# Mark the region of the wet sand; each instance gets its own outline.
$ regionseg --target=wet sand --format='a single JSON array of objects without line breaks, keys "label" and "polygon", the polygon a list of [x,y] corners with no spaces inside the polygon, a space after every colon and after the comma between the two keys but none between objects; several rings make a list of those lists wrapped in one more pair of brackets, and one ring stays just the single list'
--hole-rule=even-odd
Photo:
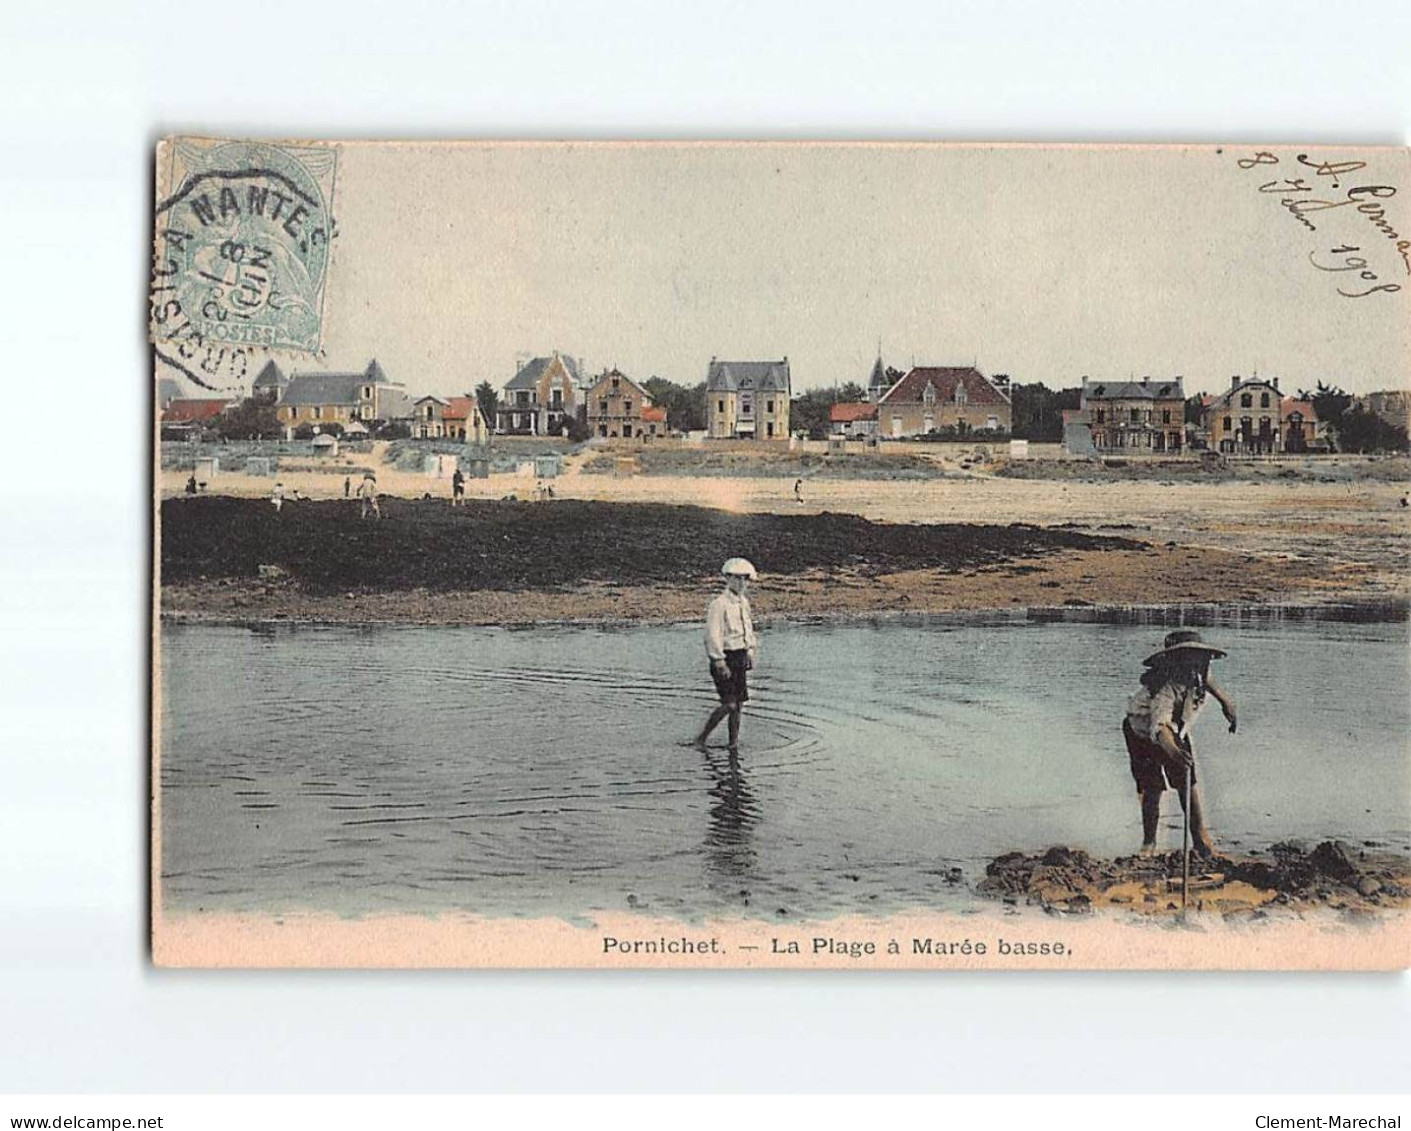
[{"label": "wet sand", "polygon": [[[467,534],[469,554],[477,554],[469,511],[452,511],[445,500],[386,499],[379,529],[358,520],[356,501],[287,503],[279,522],[289,531],[316,524],[322,549],[303,552],[304,573],[267,544],[274,516],[267,503],[247,500],[249,521],[229,521],[205,552],[212,568],[170,568],[178,518],[196,511],[172,510],[163,551],[163,614],[184,619],[412,623],[518,624],[554,621],[641,621],[695,618],[715,584],[714,561],[731,553],[757,553],[744,517],[774,515],[785,525],[810,519],[832,533],[818,554],[762,565],[754,599],[761,615],[843,615],[893,611],[932,612],[1060,606],[1250,603],[1404,602],[1411,594],[1411,513],[1399,506],[1398,487],[1382,483],[1272,485],[1045,484],[995,479],[946,485],[870,481],[810,485],[801,508],[785,486],[771,481],[640,479],[619,481],[580,476],[557,480],[554,502],[481,503],[482,533],[499,550],[541,554],[542,544],[524,548],[529,531],[548,532],[552,554],[579,562],[579,572],[539,580],[503,563],[459,582],[405,571],[396,585],[342,574],[312,586],[321,556],[419,554],[449,530]],[[838,516],[865,517],[875,523],[970,522],[979,556],[875,555],[847,544],[855,527]],[[719,515],[685,543],[670,508],[643,504],[687,499]],[[671,560],[656,573],[623,568],[617,541],[662,547]],[[615,504],[585,524],[567,503],[574,490],[595,484]],[[1011,524],[1034,525],[1024,549],[1011,536]],[[175,498],[167,508],[220,502]]]}]

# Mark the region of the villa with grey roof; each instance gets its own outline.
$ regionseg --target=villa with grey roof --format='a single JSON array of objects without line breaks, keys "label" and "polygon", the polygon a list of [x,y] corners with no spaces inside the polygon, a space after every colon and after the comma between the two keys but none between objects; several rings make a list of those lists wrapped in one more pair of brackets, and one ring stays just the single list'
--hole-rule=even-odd
[{"label": "villa with grey roof", "polygon": [[712,357],[707,372],[707,436],[712,439],[740,439],[763,440],[788,438],[791,389],[790,365],[787,355],[777,361],[724,361]]},{"label": "villa with grey roof", "polygon": [[1084,375],[1080,396],[1080,406],[1076,413],[1065,413],[1065,438],[1070,427],[1074,429],[1073,444],[1086,449],[1087,441],[1077,434],[1085,430],[1092,448],[1099,452],[1119,452],[1131,454],[1180,452],[1184,448],[1185,420],[1185,398],[1182,378],[1156,379],[1148,376],[1139,380],[1094,380]]},{"label": "villa with grey roof", "polygon": [[579,407],[583,404],[586,383],[581,360],[555,350],[551,356],[533,358],[526,362],[506,384],[496,410],[496,432],[523,435],[559,435],[564,433],[569,422],[579,415]]},{"label": "villa with grey roof", "polygon": [[389,379],[375,358],[361,373],[296,373],[291,376],[277,405],[277,415],[288,432],[307,424],[316,427],[330,423],[344,425],[356,419],[371,428],[372,423],[411,418],[411,402],[401,384]]}]

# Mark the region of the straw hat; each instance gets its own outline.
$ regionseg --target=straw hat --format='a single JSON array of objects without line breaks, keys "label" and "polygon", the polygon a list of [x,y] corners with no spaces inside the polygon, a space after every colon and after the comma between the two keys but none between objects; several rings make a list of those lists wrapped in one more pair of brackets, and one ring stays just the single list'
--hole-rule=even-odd
[{"label": "straw hat", "polygon": [[1212,659],[1224,658],[1227,653],[1203,642],[1198,631],[1191,629],[1177,629],[1167,634],[1163,642],[1162,650],[1146,658],[1143,662],[1144,666],[1151,666],[1168,657],[1186,652],[1206,653]]},{"label": "straw hat", "polygon": [[735,557],[726,561],[722,567],[721,573],[726,576],[740,576],[752,579],[757,578],[757,572],[753,564],[746,559],[739,557]]}]

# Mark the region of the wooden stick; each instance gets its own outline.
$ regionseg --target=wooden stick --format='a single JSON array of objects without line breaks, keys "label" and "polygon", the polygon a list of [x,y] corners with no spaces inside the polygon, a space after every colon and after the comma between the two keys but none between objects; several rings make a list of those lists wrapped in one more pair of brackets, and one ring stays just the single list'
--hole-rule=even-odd
[{"label": "wooden stick", "polygon": [[1183,800],[1183,864],[1182,887],[1182,909],[1186,909],[1188,898],[1190,863],[1190,810],[1191,788],[1191,768],[1188,764],[1185,768]]}]

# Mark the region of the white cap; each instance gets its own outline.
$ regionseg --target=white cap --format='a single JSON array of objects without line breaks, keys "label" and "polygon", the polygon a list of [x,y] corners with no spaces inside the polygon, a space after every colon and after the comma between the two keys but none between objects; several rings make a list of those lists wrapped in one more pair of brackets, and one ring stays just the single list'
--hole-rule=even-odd
[{"label": "white cap", "polygon": [[744,558],[735,557],[726,561],[722,567],[721,572],[727,576],[742,576],[753,579],[757,577],[757,571],[751,562]]}]

